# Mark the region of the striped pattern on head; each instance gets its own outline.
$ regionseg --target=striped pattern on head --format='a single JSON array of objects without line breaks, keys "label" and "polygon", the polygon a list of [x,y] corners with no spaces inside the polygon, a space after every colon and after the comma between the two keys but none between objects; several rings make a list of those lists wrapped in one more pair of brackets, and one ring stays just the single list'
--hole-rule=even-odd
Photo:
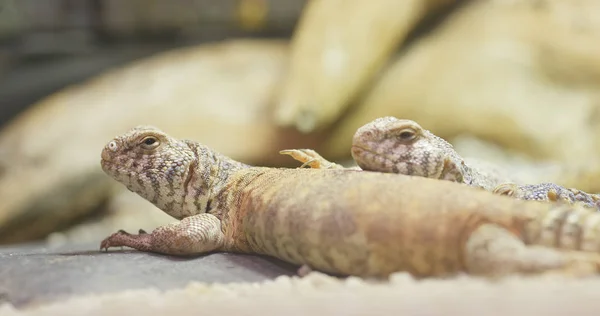
[{"label": "striped pattern on head", "polygon": [[190,211],[186,203],[186,197],[190,194],[189,190],[196,190],[204,185],[197,183],[191,183],[193,178],[197,182],[198,157],[197,153],[188,142],[175,139],[169,136],[157,128],[150,126],[137,126],[121,136],[117,136],[104,147],[101,154],[101,164],[103,171],[113,178],[175,218],[181,218],[187,216]]},{"label": "striped pattern on head", "polygon": [[400,119],[389,116],[379,118],[364,125],[358,129],[353,138],[353,143],[351,152],[355,161],[363,170],[401,174],[448,180],[458,182],[463,182],[463,175],[466,168],[462,159],[450,144],[443,139],[422,128],[419,124],[411,120]]}]

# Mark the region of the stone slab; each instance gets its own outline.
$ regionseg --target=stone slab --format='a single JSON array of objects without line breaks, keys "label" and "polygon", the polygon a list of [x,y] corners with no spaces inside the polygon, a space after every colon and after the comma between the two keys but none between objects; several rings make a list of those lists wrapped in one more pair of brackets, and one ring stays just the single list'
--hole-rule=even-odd
[{"label": "stone slab", "polygon": [[18,246],[0,248],[0,301],[7,301],[17,307],[31,306],[62,299],[74,294],[95,294],[152,287],[164,290],[183,287],[191,281],[228,283],[233,282],[257,282],[275,278],[281,275],[294,275],[297,268],[281,261],[261,256],[221,253],[189,258],[184,258],[139,252],[134,250],[112,250],[107,253],[98,251],[98,244],[68,245],[57,248],[49,248],[43,244],[27,244]]}]

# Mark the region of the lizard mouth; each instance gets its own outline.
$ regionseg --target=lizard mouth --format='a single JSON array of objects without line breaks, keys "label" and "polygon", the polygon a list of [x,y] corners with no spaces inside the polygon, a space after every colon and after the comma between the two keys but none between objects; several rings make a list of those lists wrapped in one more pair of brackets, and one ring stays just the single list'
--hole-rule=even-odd
[{"label": "lizard mouth", "polygon": [[351,153],[356,163],[364,170],[370,171],[389,172],[393,172],[394,161],[388,157],[384,154],[364,147],[359,145],[351,145]]},{"label": "lizard mouth", "polygon": [[101,168],[104,170],[106,170],[107,166],[108,166],[109,162],[104,159],[101,159],[100,162]]},{"label": "lizard mouth", "polygon": [[110,169],[109,168],[113,166],[114,162],[113,156],[111,154],[107,148],[106,147],[101,151],[101,155],[100,163],[102,170],[106,172]]},{"label": "lizard mouth", "polygon": [[102,170],[106,172],[110,166],[111,166],[112,162],[108,156],[107,158],[108,154],[107,156],[103,150],[102,155],[102,156],[100,160],[100,163]]}]

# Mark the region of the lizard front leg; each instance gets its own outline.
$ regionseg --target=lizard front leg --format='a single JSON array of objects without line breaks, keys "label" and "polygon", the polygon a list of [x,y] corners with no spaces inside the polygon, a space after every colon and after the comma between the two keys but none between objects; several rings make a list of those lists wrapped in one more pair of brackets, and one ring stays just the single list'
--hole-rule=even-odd
[{"label": "lizard front leg", "polygon": [[541,246],[525,245],[522,240],[505,228],[494,224],[484,224],[477,228],[470,236],[466,242],[464,260],[467,272],[480,275],[506,275],[516,273],[522,274],[553,273],[581,276],[597,274],[600,269],[600,254],[569,250],[563,250]]},{"label": "lizard front leg", "polygon": [[142,251],[153,252],[171,255],[195,255],[209,252],[220,249],[224,246],[224,235],[221,229],[221,223],[219,219],[211,214],[204,213],[187,217],[178,222],[173,223],[156,228],[150,233],[146,233],[142,229],[138,235],[128,233],[122,230],[113,234],[102,241],[100,249],[107,249],[111,247],[120,247],[125,246]]},{"label": "lizard front leg", "polygon": [[278,153],[291,156],[294,159],[304,164],[300,168],[308,166],[314,169],[345,169],[342,165],[331,162],[327,160],[320,155],[316,151],[309,149],[290,149],[286,150],[282,150]]}]

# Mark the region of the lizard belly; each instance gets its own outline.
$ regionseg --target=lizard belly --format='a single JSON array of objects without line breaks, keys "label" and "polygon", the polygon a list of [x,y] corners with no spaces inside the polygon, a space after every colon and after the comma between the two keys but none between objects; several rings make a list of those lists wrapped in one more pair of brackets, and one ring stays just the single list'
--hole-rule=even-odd
[{"label": "lizard belly", "polygon": [[454,273],[463,269],[462,252],[465,237],[479,217],[468,211],[470,206],[457,204],[452,190],[469,190],[474,193],[480,192],[456,184],[400,175],[374,173],[345,170],[280,169],[255,178],[244,190],[237,210],[243,237],[238,235],[236,243],[245,243],[252,252],[268,255],[296,264],[306,264],[314,269],[336,274],[366,276],[385,276],[398,271],[407,271],[415,275],[441,275]]}]

